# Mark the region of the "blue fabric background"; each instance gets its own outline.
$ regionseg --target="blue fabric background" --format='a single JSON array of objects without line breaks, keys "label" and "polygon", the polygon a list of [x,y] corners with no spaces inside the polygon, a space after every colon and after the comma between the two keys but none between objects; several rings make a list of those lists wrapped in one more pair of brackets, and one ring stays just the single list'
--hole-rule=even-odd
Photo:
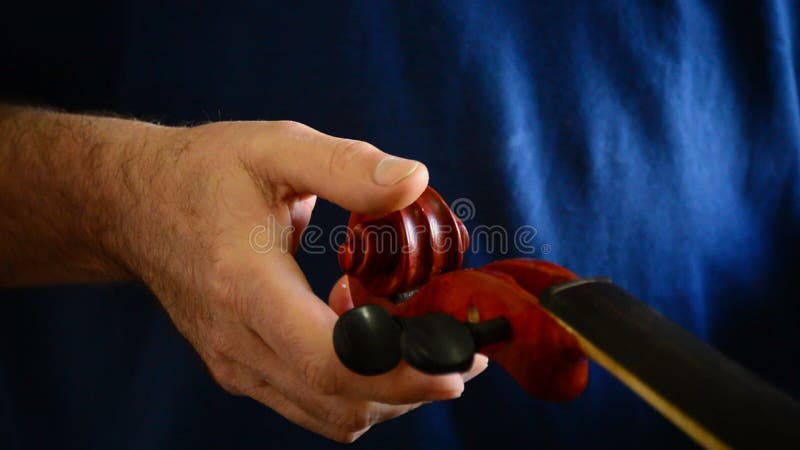
[{"label": "blue fabric background", "polygon": [[[795,284],[800,246],[800,36],[800,8],[795,1],[711,2],[540,1],[395,3],[368,2],[279,5],[268,1],[139,1],[17,6],[0,18],[0,91],[6,96],[78,110],[103,110],[173,123],[244,119],[294,119],[332,134],[367,140],[387,151],[426,162],[432,183],[447,199],[469,198],[477,213],[466,225],[535,226],[537,254],[586,275],[605,275],[787,392],[800,397],[800,312]],[[229,396],[214,385],[201,363],[145,289],[135,285],[25,289],[0,292],[0,448],[333,448],[337,445],[299,429],[253,401]],[[462,400],[432,405],[373,429],[351,448],[537,448],[688,447],[692,443],[603,370],[593,365],[588,389],[580,399],[561,406],[529,398],[496,366],[470,384]],[[300,254],[301,263],[318,294],[324,297],[338,274],[335,256]],[[346,221],[347,213],[322,201],[312,221],[327,231]],[[510,255],[470,252],[467,263],[473,266]]]}]

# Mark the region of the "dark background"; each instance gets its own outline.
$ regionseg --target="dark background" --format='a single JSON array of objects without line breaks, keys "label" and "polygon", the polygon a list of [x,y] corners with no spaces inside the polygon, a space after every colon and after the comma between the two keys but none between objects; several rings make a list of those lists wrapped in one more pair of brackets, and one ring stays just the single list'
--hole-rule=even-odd
[{"label": "dark background", "polygon": [[[0,13],[0,93],[4,99],[81,111],[99,111],[182,125],[216,120],[293,119],[335,135],[367,140],[386,151],[426,162],[432,183],[446,199],[470,198],[477,214],[467,225],[535,226],[537,254],[469,252],[468,266],[510,256],[545,257],[585,275],[606,275],[785,391],[799,397],[797,273],[800,212],[800,131],[798,9],[797,2],[655,2],[593,1],[384,3],[380,2],[167,2],[146,0],[115,2],[34,2],[5,5]],[[292,425],[252,400],[231,397],[213,384],[200,361],[144,287],[136,285],[50,287],[0,291],[0,448],[325,448],[338,446]],[[588,389],[578,400],[561,406],[529,398],[496,366],[470,384],[462,399],[428,406],[370,431],[353,448],[561,448],[688,447],[689,440],[605,372],[593,365]],[[316,292],[324,298],[339,273],[334,254],[298,256]],[[346,222],[347,212],[321,201],[311,222],[327,230]]]}]

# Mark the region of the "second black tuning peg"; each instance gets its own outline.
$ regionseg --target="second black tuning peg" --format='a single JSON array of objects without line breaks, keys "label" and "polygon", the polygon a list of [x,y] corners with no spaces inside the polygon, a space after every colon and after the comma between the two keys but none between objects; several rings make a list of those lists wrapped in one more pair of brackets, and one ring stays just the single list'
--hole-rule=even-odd
[{"label": "second black tuning peg", "polygon": [[472,365],[474,355],[483,345],[510,340],[512,335],[510,324],[507,319],[500,317],[479,323],[461,322],[450,315],[441,313],[433,313],[404,319],[404,331],[401,336],[401,350],[403,357],[410,365],[423,372],[431,374],[441,374],[468,371]]}]

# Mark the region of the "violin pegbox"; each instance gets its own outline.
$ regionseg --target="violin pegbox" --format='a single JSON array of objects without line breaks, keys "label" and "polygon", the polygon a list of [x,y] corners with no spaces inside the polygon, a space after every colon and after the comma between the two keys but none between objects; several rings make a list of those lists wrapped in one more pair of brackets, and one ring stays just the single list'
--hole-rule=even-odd
[{"label": "violin pegbox", "polygon": [[428,186],[421,196],[412,204],[401,210],[382,215],[351,214],[346,241],[340,246],[338,259],[340,267],[350,277],[357,279],[369,294],[379,297],[387,297],[400,300],[430,280],[433,276],[461,268],[464,254],[469,246],[469,237],[466,228],[436,191]]}]

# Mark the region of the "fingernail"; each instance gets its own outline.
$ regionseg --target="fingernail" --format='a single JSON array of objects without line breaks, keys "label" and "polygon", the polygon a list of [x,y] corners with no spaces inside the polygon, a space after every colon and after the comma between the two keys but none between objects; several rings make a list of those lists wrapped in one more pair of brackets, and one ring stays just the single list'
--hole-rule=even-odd
[{"label": "fingernail", "polygon": [[391,156],[385,158],[378,163],[373,172],[373,179],[376,184],[384,186],[392,186],[412,174],[420,164],[416,161]]},{"label": "fingernail", "polygon": [[465,383],[473,379],[482,373],[487,369],[488,365],[488,358],[484,357],[480,359],[476,358],[476,362],[474,366],[467,372],[462,375],[463,379]]},{"label": "fingernail", "polygon": [[461,389],[448,390],[436,392],[434,396],[435,400],[451,400],[459,398],[462,396],[464,389],[462,385]]}]

